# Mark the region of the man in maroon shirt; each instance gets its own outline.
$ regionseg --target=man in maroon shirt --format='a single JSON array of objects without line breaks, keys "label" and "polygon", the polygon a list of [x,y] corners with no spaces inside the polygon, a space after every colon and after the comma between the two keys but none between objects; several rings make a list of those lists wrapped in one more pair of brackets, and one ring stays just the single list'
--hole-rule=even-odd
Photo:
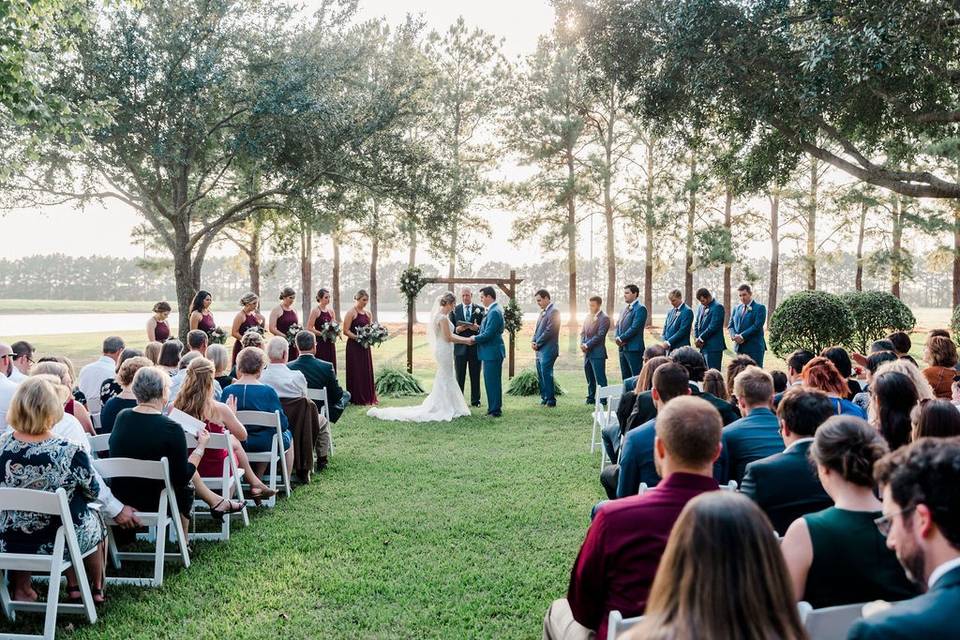
[{"label": "man in maroon shirt", "polygon": [[543,639],[548,640],[586,640],[606,637],[609,612],[618,609],[625,617],[642,616],[657,568],[673,525],[686,503],[702,493],[719,489],[713,475],[713,465],[720,453],[722,422],[719,412],[705,400],[688,396],[674,399],[658,415],[656,424],[655,457],[658,471],[663,479],[657,487],[640,496],[632,496],[605,503],[598,511],[589,529],[571,574],[567,598],[554,601],[545,617]]}]

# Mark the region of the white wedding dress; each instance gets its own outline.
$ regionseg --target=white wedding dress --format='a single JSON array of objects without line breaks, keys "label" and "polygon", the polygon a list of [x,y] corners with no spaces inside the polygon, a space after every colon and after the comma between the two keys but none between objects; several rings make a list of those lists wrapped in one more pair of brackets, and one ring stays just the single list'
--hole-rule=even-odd
[{"label": "white wedding dress", "polygon": [[445,314],[438,310],[433,313],[431,325],[428,329],[428,339],[432,345],[436,364],[436,375],[431,392],[422,404],[413,406],[380,408],[375,407],[366,412],[368,416],[384,420],[415,422],[451,421],[456,418],[470,415],[470,411],[455,378],[454,363],[454,345],[445,338],[441,323],[447,323],[453,334],[453,325]]}]

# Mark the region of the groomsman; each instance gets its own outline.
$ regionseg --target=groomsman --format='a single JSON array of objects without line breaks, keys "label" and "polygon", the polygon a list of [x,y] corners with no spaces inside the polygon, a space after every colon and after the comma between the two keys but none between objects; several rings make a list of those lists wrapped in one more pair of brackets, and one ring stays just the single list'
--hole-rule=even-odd
[{"label": "groomsman", "polygon": [[620,315],[616,328],[615,341],[619,348],[619,358],[622,380],[639,374],[642,367],[642,358],[644,350],[644,343],[643,332],[647,317],[647,308],[637,301],[639,294],[639,288],[634,284],[627,284],[624,289],[624,300],[627,306]]},{"label": "groomsman", "polygon": [[667,294],[671,307],[666,316],[661,337],[664,342],[663,346],[668,352],[683,346],[690,346],[690,337],[693,320],[693,311],[688,305],[684,303],[681,291],[676,289]]},{"label": "groomsman", "polygon": [[729,334],[734,343],[733,349],[736,353],[751,356],[760,368],[762,367],[766,348],[764,329],[766,318],[766,309],[763,304],[753,301],[751,287],[745,283],[738,287],[738,292],[741,303],[735,307],[728,325]]},{"label": "groomsman", "polygon": [[584,355],[584,371],[588,387],[586,404],[591,405],[595,403],[596,388],[608,386],[605,370],[605,364],[607,357],[605,342],[610,326],[609,317],[601,311],[602,299],[598,296],[594,296],[589,299],[589,314],[584,322],[580,336],[580,348]]},{"label": "groomsman", "polygon": [[535,299],[541,310],[534,333],[531,346],[535,353],[537,374],[541,397],[541,405],[549,407],[556,407],[556,401],[554,379],[554,366],[559,354],[560,313],[551,300],[548,290],[542,289],[535,293]]},{"label": "groomsman", "polygon": [[[467,370],[469,369],[471,389],[470,400],[471,406],[480,407],[480,390],[481,362],[477,353],[478,347],[474,344],[455,344],[454,350],[456,378],[461,391],[464,392]],[[461,292],[462,303],[458,304],[450,316],[450,320],[454,324],[456,333],[463,337],[472,337],[477,335],[479,331],[479,324],[482,320],[484,313],[483,307],[472,302],[472,291],[468,288],[463,288]]]},{"label": "groomsman", "polygon": [[696,293],[696,297],[700,305],[697,311],[694,327],[695,344],[704,357],[708,369],[721,370],[722,358],[726,345],[723,333],[724,306],[716,301],[708,289],[700,288]]}]

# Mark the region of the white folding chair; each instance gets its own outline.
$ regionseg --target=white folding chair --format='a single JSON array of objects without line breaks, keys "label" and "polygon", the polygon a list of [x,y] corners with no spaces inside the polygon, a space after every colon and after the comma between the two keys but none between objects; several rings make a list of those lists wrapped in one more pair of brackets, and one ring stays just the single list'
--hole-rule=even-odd
[{"label": "white folding chair", "polygon": [[90,416],[92,424],[95,430],[99,431],[102,426],[101,419],[101,412],[91,413]]},{"label": "white folding chair", "polygon": [[313,401],[318,401],[322,402],[320,409],[320,415],[324,416],[327,420],[328,426],[328,431],[330,438],[330,455],[332,456],[334,449],[332,430],[332,422],[330,419],[329,406],[327,390],[325,388],[321,389],[307,389],[307,398]]},{"label": "white folding chair", "polygon": [[638,493],[637,495],[641,496],[645,494],[649,489],[648,485],[644,482],[640,482],[638,489]]},{"label": "white folding chair", "polygon": [[102,403],[99,397],[92,397],[86,399],[86,409],[91,415],[100,413],[102,409]]},{"label": "white folding chair", "polygon": [[[623,392],[623,384],[598,387],[595,400],[590,450],[592,454],[599,445],[603,453],[601,430],[611,424],[611,418],[616,423],[616,407]],[[607,400],[606,407],[601,401]]]},{"label": "white folding chair", "polygon": [[100,453],[105,452],[109,452],[109,439],[111,434],[103,434],[94,436],[87,435],[91,451],[91,457],[94,459],[98,458]]},{"label": "white folding chair", "polygon": [[[237,416],[240,422],[246,427],[265,427],[275,429],[270,451],[266,452],[247,452],[248,460],[252,463],[269,463],[269,470],[265,479],[272,490],[277,490],[278,480],[283,482],[285,494],[288,498],[291,492],[289,472],[283,447],[282,430],[279,411],[270,412],[252,411],[238,411]],[[269,507],[275,506],[276,496],[274,495],[264,503]],[[277,475],[277,466],[279,460],[282,475]]]},{"label": "white folding chair", "polygon": [[634,617],[625,619],[618,610],[614,610],[609,613],[607,633],[607,640],[615,640],[618,636],[637,624],[643,619],[643,616]]},{"label": "white folding chair", "polygon": [[801,619],[808,636],[814,640],[845,640],[852,625],[862,617],[862,611],[866,603],[861,603],[813,609],[809,603],[803,602],[797,604]]},{"label": "white folding chair", "polygon": [[[206,445],[206,450],[226,450],[227,455],[224,459],[220,476],[200,476],[203,483],[214,492],[219,491],[221,496],[226,500],[230,500],[232,495],[238,500],[244,502],[244,507],[241,511],[224,515],[220,532],[200,532],[192,531],[188,534],[190,539],[203,540],[226,541],[230,539],[230,529],[232,516],[241,516],[244,526],[249,526],[249,517],[243,493],[241,479],[244,473],[237,468],[232,451],[231,437],[229,433],[211,433],[210,438]],[[197,499],[194,502],[194,516],[200,515],[211,518],[208,506],[204,501]],[[198,443],[195,437],[188,433],[184,432],[187,448],[192,449],[197,447]],[[196,507],[201,507],[202,511],[198,511]]]},{"label": "white folding chair", "polygon": [[[0,488],[0,511],[23,511],[60,517],[61,524],[55,535],[53,551],[51,555],[0,553],[0,568],[3,572],[3,579],[0,585],[0,603],[7,618],[16,622],[16,611],[45,612],[43,635],[7,634],[2,637],[23,639],[32,638],[51,640],[55,637],[57,613],[84,614],[91,623],[96,623],[97,615],[90,587],[83,562],[85,556],[97,551],[96,547],[81,555],[65,491],[62,487],[53,492],[14,488]],[[12,599],[7,578],[7,571],[44,572],[49,579],[46,602],[17,601]],[[81,594],[82,604],[60,604],[59,596],[62,574],[70,568],[74,569]],[[64,559],[65,548],[69,559]]]},{"label": "white folding chair", "polygon": [[[184,567],[190,566],[186,535],[183,529],[177,502],[170,478],[167,458],[163,457],[160,461],[144,460],[129,458],[111,458],[94,460],[93,464],[104,479],[123,478],[132,478],[162,481],[164,486],[160,493],[157,512],[136,512],[137,517],[143,525],[155,530],[153,534],[144,537],[155,541],[154,552],[122,552],[117,549],[112,529],[115,524],[111,518],[103,517],[107,525],[111,559],[118,569],[122,560],[143,561],[154,561],[153,578],[107,576],[108,583],[158,587],[162,585],[165,561],[181,561]],[[179,548],[178,553],[165,553],[168,528],[171,526]]]},{"label": "white folding chair", "polygon": [[738,484],[736,480],[731,480],[726,484],[721,484],[720,487],[721,490],[737,492],[738,488]]}]

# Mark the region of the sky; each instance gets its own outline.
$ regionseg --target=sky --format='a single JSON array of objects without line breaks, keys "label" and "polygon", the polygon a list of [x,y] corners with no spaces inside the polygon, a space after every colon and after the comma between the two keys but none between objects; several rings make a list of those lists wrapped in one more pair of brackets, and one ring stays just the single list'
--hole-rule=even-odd
[{"label": "sky", "polygon": [[[0,238],[17,238],[15,243],[5,242],[3,257],[14,258],[38,254],[64,253],[72,256],[105,255],[121,257],[140,257],[143,249],[131,241],[130,231],[143,220],[127,206],[114,202],[107,202],[104,206],[92,205],[81,211],[65,206],[13,211],[0,217]],[[503,53],[512,60],[534,52],[538,37],[550,31],[555,13],[547,0],[486,0],[482,2],[459,0],[360,0],[360,14],[363,19],[385,16],[391,24],[400,24],[407,14],[422,14],[430,29],[443,31],[462,14],[468,25],[479,27],[503,39]],[[536,243],[515,246],[510,243],[510,224],[513,214],[497,210],[483,209],[478,214],[491,221],[492,233],[483,250],[484,258],[517,263],[540,261]],[[322,239],[317,243],[318,253],[329,254],[327,242]],[[228,246],[210,253],[232,254]],[[308,7],[319,2],[307,0]],[[586,246],[584,256],[590,251]]]}]

